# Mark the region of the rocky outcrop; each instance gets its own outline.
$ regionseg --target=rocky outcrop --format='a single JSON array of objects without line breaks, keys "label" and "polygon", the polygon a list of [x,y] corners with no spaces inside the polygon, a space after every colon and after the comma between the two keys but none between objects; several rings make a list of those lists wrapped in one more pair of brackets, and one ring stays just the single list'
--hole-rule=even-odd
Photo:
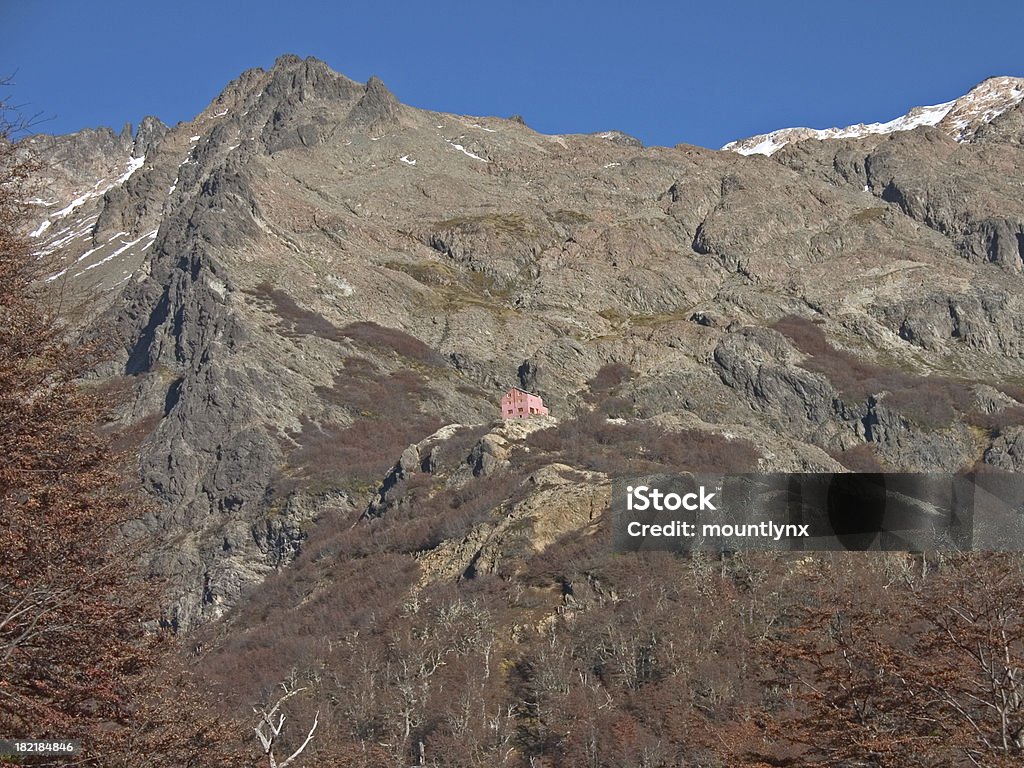
[{"label": "rocky outcrop", "polygon": [[1024,470],[1024,427],[1014,427],[1005,431],[996,438],[985,452],[984,457],[984,463],[1008,472],[1018,473]]},{"label": "rocky outcrop", "polygon": [[903,339],[920,348],[934,352],[948,352],[958,347],[1013,358],[1020,358],[1024,339],[1024,323],[1021,319],[1021,303],[1018,297],[1001,290],[984,291],[972,290],[966,293],[949,294],[945,292],[903,301],[884,307],[879,314],[885,323]]},{"label": "rocky outcrop", "polygon": [[398,123],[401,106],[398,100],[378,77],[372,76],[367,82],[362,96],[349,114],[347,120],[352,125],[365,128],[372,135],[378,135],[390,128],[394,128]]},{"label": "rocky outcrop", "polygon": [[714,361],[722,381],[741,395],[751,406],[761,411],[778,431],[819,444],[827,444],[838,428],[837,416],[844,411],[841,399],[824,377],[802,370],[798,364],[798,357],[780,334],[767,329],[751,328],[724,337],[714,351]]},{"label": "rocky outcrop", "polygon": [[449,541],[420,555],[421,583],[497,573],[506,563],[519,561],[525,554],[540,552],[564,535],[589,529],[592,534],[597,531],[596,523],[610,505],[611,489],[608,478],[593,472],[583,472],[558,463],[546,465],[533,473],[524,481],[524,499],[501,510],[500,518],[477,525],[463,538]]}]

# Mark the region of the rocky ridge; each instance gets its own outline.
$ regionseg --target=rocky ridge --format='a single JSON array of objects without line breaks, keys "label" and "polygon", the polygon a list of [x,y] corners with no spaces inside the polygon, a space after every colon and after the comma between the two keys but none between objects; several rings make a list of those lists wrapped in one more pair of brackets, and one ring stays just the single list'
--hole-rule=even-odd
[{"label": "rocky ridge", "polygon": [[996,117],[1019,104],[1024,98],[1024,79],[1008,77],[993,77],[987,79],[959,98],[942,104],[912,108],[907,114],[883,123],[857,124],[842,128],[814,129],[801,127],[787,128],[729,142],[721,148],[745,155],[758,154],[770,156],[789,144],[810,139],[818,140],[859,138],[911,130],[923,126],[936,127],[957,141],[968,141]]}]

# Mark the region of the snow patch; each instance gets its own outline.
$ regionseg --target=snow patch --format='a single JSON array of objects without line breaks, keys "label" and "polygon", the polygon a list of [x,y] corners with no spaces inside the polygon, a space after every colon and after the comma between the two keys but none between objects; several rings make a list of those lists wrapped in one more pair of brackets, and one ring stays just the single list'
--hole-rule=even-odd
[{"label": "snow patch", "polygon": [[76,258],[75,263],[80,262],[87,258],[94,253],[102,249],[103,246],[98,246],[88,250],[78,257]]},{"label": "snow patch", "polygon": [[98,218],[98,216],[91,216],[82,222],[82,228],[72,232],[70,227],[61,230],[54,236],[59,238],[48,242],[45,247],[33,254],[39,258],[50,254],[67,244],[79,238],[89,235],[92,229],[92,225]]},{"label": "snow patch", "polygon": [[107,188],[108,190],[127,181],[133,174],[145,164],[146,157],[143,156],[138,158],[129,158],[126,172],[114,182],[111,186]]},{"label": "snow patch", "polygon": [[64,208],[54,214],[53,217],[58,218],[64,218],[89,200],[97,196],[96,194],[89,192],[75,199]]},{"label": "snow patch", "polygon": [[462,145],[446,139],[446,142],[455,149],[461,152],[467,156],[473,159],[484,162],[491,162],[488,159],[475,154],[467,149]]},{"label": "snow patch", "polygon": [[346,298],[351,297],[354,293],[354,287],[344,279],[333,275],[328,275],[326,278],[326,282],[335,288],[341,296]]},{"label": "snow patch", "polygon": [[30,238],[37,238],[50,227],[51,223],[49,219],[45,219],[35,230],[28,234]]},{"label": "snow patch", "polygon": [[227,287],[225,283],[217,279],[210,277],[208,277],[206,281],[208,287],[222,298],[225,297]]},{"label": "snow patch", "polygon": [[[740,154],[745,155],[759,154],[769,156],[780,149],[785,146],[788,142],[784,140],[780,141],[776,141],[776,134],[767,134],[763,139],[753,146],[743,147],[734,150]],[[727,145],[722,149],[733,149],[732,145]],[[730,144],[736,144],[735,142]]]},{"label": "snow patch", "polygon": [[145,234],[135,240],[125,243],[111,254],[97,262],[86,267],[74,276],[77,277],[84,275],[88,271],[110,261],[136,245],[144,239],[148,238],[155,239],[158,229]]},{"label": "snow patch", "polygon": [[[64,218],[90,200],[101,196],[115,187],[125,183],[145,162],[145,156],[137,158],[129,157],[126,171],[114,181],[102,189],[85,193],[74,200],[64,208],[50,216],[50,218]],[[97,190],[104,181],[100,180],[95,184],[93,189]]]}]

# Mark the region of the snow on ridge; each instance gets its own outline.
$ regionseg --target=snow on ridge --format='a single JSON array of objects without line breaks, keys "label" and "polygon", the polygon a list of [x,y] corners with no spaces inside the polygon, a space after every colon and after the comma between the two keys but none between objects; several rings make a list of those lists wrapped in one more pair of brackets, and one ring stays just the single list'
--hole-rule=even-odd
[{"label": "snow on ridge", "polygon": [[958,100],[948,116],[949,125],[944,126],[959,143],[971,139],[982,125],[987,124],[1004,112],[1015,107],[1024,100],[1024,79],[1018,78],[1003,77],[986,80]]},{"label": "snow on ridge", "polygon": [[79,196],[64,208],[52,214],[47,218],[56,219],[64,218],[76,209],[90,200],[103,195],[115,187],[123,184],[140,168],[144,165],[146,157],[142,156],[138,158],[129,157],[126,170],[121,176],[105,187],[98,189],[104,180],[97,181],[92,190]]},{"label": "snow on ridge", "polygon": [[803,127],[787,128],[730,142],[721,148],[745,155],[758,154],[769,156],[789,143],[810,139],[854,138],[912,130],[922,126],[939,127],[960,143],[972,138],[978,128],[1024,100],[1024,78],[996,77],[984,81],[959,98],[940,104],[913,108],[906,114],[886,122],[853,125],[842,128],[815,129]]},{"label": "snow on ridge", "polygon": [[146,156],[142,156],[137,158],[133,157],[129,158],[126,172],[114,182],[108,190],[113,187],[124,183],[139,169],[145,164]]},{"label": "snow on ridge", "polygon": [[839,138],[859,138],[875,134],[885,134],[914,129],[921,126],[937,126],[955,105],[955,100],[943,104],[914,108],[905,115],[886,122],[853,125],[842,128],[815,129],[802,127],[784,129],[728,143],[721,148],[725,150],[732,150],[743,155],[760,154],[769,156],[789,143],[809,138],[820,140]]}]

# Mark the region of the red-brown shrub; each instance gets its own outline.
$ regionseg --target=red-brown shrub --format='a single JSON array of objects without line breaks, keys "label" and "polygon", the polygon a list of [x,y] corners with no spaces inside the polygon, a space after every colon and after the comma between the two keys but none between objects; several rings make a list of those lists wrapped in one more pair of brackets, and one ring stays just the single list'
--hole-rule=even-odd
[{"label": "red-brown shrub", "polygon": [[[682,471],[719,473],[752,471],[756,469],[759,453],[750,442],[739,439],[729,439],[720,434],[695,430],[670,431],[650,424],[635,422],[621,424],[610,422],[598,413],[584,413],[555,427],[533,433],[527,440],[531,447],[556,456],[559,460],[572,466],[618,475]],[[548,461],[549,457],[534,457],[533,462]]]},{"label": "red-brown shrub", "polygon": [[863,443],[844,451],[829,452],[831,456],[853,472],[881,472],[885,471],[871,445],[867,443]]},{"label": "red-brown shrub", "polygon": [[442,355],[420,340],[401,330],[378,325],[372,322],[357,322],[345,326],[340,332],[346,337],[361,345],[380,350],[390,350],[401,356],[427,365],[444,366],[446,361]]},{"label": "red-brown shrub", "polygon": [[378,351],[390,351],[402,357],[432,366],[444,366],[446,362],[444,357],[420,340],[401,330],[387,327],[368,321],[355,322],[340,328],[323,316],[300,307],[289,295],[267,283],[261,283],[250,293],[258,298],[271,302],[276,313],[286,326],[285,335],[293,336],[310,335],[336,341],[350,340],[363,347]]},{"label": "red-brown shrub", "polygon": [[324,484],[364,484],[379,481],[408,444],[421,440],[443,425],[440,418],[422,413],[421,404],[428,391],[425,379],[419,374],[405,369],[382,375],[369,361],[355,357],[346,359],[343,373],[336,376],[333,388],[319,387],[315,391],[326,402],[343,407],[354,420],[348,425],[330,421],[318,423],[307,417],[301,417],[302,430],[288,434],[294,444],[287,457],[288,475]]}]

